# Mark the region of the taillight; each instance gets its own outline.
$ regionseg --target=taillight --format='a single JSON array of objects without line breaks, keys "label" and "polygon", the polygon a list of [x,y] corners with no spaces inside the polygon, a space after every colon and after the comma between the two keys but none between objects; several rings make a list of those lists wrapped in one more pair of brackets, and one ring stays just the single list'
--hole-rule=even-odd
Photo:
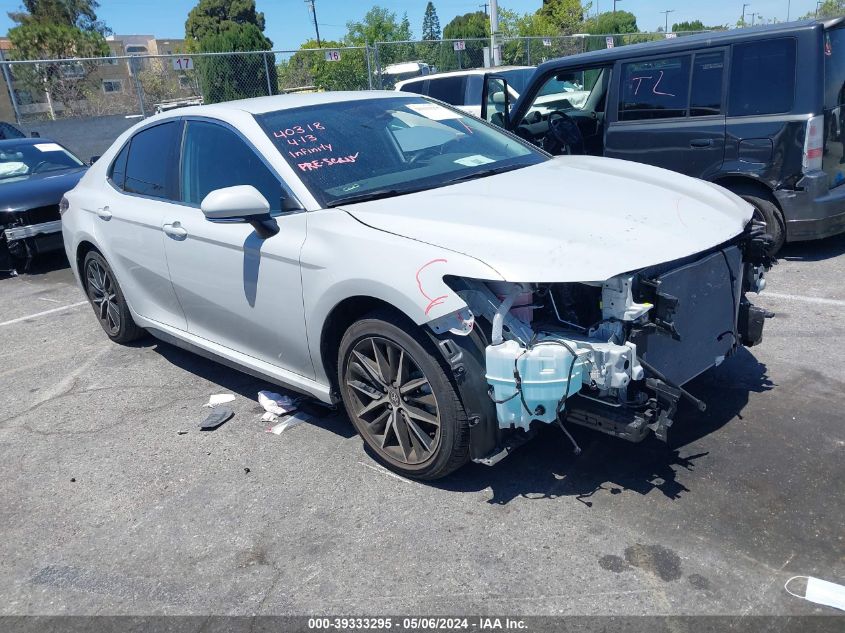
[{"label": "taillight", "polygon": [[60,199],[59,208],[60,215],[62,215],[67,211],[69,207],[69,203],[68,199],[64,196]]},{"label": "taillight", "polygon": [[810,171],[822,169],[823,149],[823,116],[818,115],[810,118],[807,124],[804,146],[802,168],[803,172],[806,173]]}]

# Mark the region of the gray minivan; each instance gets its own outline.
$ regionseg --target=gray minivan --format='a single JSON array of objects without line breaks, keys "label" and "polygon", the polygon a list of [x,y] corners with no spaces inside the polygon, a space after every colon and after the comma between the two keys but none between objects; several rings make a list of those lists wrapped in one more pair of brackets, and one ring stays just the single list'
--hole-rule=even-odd
[{"label": "gray minivan", "polygon": [[[822,238],[845,231],[845,17],[823,22],[807,21],[702,34],[595,51],[549,61],[539,67],[516,103],[500,106],[508,98],[507,79],[492,72],[485,77],[482,116],[553,153],[586,153],[647,163],[717,183],[748,199],[768,226],[774,253],[786,242]],[[550,100],[546,84],[565,82],[582,86],[589,94],[584,101],[570,102],[565,92]]]}]

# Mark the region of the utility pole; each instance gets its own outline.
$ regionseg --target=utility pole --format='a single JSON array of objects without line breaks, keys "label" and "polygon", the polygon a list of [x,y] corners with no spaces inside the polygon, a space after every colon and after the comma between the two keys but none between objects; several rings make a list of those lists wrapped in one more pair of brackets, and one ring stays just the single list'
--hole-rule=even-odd
[{"label": "utility pole", "polygon": [[818,17],[818,11],[820,7],[823,3],[822,0],[817,0],[815,12],[815,17]]},{"label": "utility pole", "polygon": [[315,29],[318,48],[321,48],[321,42],[317,20],[315,4],[315,0],[305,0],[305,3],[309,5],[313,17],[313,21]]},{"label": "utility pole", "polygon": [[668,33],[668,14],[675,11],[676,10],[664,10],[664,11],[659,12],[664,14],[665,18],[665,22],[664,33]]},{"label": "utility pole", "polygon": [[499,29],[498,18],[498,0],[490,0],[490,16],[491,38],[491,59],[494,67],[501,65],[501,57],[498,42],[498,33]]},{"label": "utility pole", "polygon": [[616,11],[616,6],[617,2],[618,2],[623,0],[613,0],[613,13],[617,12]]},{"label": "utility pole", "polygon": [[791,4],[791,0],[788,0],[787,9],[787,14],[786,21],[789,22],[790,20]]},{"label": "utility pole", "polygon": [[490,4],[485,2],[484,4],[479,5],[479,7],[484,9],[484,11],[485,15],[489,15],[489,10],[488,12],[489,5]]},{"label": "utility pole", "polygon": [[750,3],[745,3],[741,6],[743,6],[741,23],[744,28],[746,25],[745,19],[746,9],[749,6],[751,6]]}]

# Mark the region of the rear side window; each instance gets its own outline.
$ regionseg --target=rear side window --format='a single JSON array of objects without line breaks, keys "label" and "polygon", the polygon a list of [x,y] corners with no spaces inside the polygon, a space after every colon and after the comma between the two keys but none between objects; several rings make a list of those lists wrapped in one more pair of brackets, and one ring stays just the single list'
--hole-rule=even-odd
[{"label": "rear side window", "polygon": [[698,116],[719,115],[721,110],[724,63],[724,52],[714,52],[712,53],[700,53],[696,55],[694,60],[690,102],[690,116]]},{"label": "rear side window", "polygon": [[115,186],[121,189],[124,188],[126,169],[130,143],[127,143],[121,150],[111,166],[108,176]]},{"label": "rear side window", "polygon": [[452,105],[464,105],[465,97],[465,76],[453,76],[429,80],[428,96],[443,101]]},{"label": "rear side window", "polygon": [[173,187],[171,163],[177,135],[178,127],[177,122],[168,122],[139,132],[132,138],[127,163],[124,191],[159,198],[169,198]]},{"label": "rear side window", "polygon": [[622,95],[619,106],[619,121],[682,117],[686,116],[688,106],[690,67],[690,56],[680,56],[622,64]]},{"label": "rear side window", "polygon": [[734,45],[732,56],[729,107],[729,116],[738,116],[772,114],[789,112],[792,108],[794,99],[796,60],[796,43],[792,37]]},{"label": "rear side window", "polygon": [[418,94],[424,94],[425,81],[417,81],[405,84],[400,88],[400,92],[401,91]]}]

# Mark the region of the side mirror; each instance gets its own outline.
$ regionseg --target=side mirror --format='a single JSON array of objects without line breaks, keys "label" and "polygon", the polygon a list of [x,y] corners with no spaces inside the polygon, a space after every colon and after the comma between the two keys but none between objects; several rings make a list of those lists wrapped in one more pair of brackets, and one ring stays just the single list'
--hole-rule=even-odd
[{"label": "side mirror", "polygon": [[41,137],[40,133],[36,131],[32,131],[31,133],[31,137],[34,138],[39,138]]},{"label": "side mirror", "polygon": [[250,185],[238,185],[211,191],[201,202],[201,209],[207,220],[214,222],[243,223],[251,224],[259,236],[264,239],[271,237],[279,232],[278,224],[270,216],[270,205],[261,193],[254,187]]},{"label": "side mirror", "polygon": [[94,165],[94,164],[100,157],[100,155],[95,155],[90,158],[88,164],[89,166]]}]

